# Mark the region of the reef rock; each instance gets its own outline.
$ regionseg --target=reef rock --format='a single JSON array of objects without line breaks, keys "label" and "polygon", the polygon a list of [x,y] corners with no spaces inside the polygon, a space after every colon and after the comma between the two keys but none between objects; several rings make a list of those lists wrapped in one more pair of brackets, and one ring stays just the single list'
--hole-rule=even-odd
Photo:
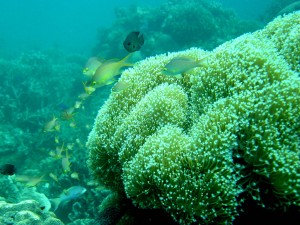
[{"label": "reef rock", "polygon": [[0,224],[5,225],[5,224],[10,225],[10,224],[19,225],[62,225],[65,223],[62,223],[59,219],[55,218],[53,213],[48,212],[44,212],[40,207],[39,203],[33,200],[27,200],[16,204],[4,202],[5,201],[0,201]]}]

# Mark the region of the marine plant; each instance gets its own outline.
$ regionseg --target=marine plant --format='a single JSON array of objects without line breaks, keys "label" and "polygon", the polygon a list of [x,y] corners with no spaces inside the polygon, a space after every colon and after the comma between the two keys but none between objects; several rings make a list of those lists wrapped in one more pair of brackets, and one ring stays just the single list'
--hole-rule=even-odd
[{"label": "marine plant", "polygon": [[[184,51],[159,55],[145,59],[123,73],[120,80],[131,84],[129,88],[113,93],[99,111],[87,143],[89,154],[88,165],[92,174],[98,182],[110,189],[120,197],[115,201],[124,202],[130,200],[138,209],[158,209],[165,212],[180,224],[231,224],[238,216],[240,212],[248,209],[245,205],[249,199],[261,208],[287,210],[293,207],[300,207],[300,165],[299,161],[300,145],[300,80],[299,76],[300,46],[300,12],[277,18],[263,29],[250,34],[246,34],[223,44],[210,52],[195,48]],[[195,68],[179,76],[167,76],[162,73],[165,65],[177,56],[191,57],[197,60],[207,57],[207,65]]]}]

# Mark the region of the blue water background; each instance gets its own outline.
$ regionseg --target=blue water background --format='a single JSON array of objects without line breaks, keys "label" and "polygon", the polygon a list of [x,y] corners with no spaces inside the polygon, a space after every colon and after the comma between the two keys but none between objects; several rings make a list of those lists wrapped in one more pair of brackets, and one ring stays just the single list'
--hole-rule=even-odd
[{"label": "blue water background", "polygon": [[[38,50],[50,47],[56,47],[71,53],[89,54],[91,49],[95,44],[97,36],[97,30],[102,27],[109,27],[114,21],[115,17],[114,8],[133,4],[140,5],[157,6],[165,2],[161,0],[129,0],[125,1],[121,0],[108,1],[92,0],[85,1],[81,0],[76,0],[72,1],[68,0],[23,0],[13,0],[7,1],[1,0],[0,15],[0,54],[6,54],[13,55],[19,52],[29,50]],[[233,8],[242,19],[249,19],[254,18],[261,14],[272,0],[267,0],[263,1],[259,0],[221,0],[219,1],[227,7]]]}]

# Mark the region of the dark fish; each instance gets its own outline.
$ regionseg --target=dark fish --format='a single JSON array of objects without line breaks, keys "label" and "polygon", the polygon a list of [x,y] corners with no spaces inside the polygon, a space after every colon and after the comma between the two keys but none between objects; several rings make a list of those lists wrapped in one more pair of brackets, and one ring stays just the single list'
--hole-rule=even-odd
[{"label": "dark fish", "polygon": [[11,164],[5,164],[1,166],[0,169],[0,173],[4,175],[14,175],[16,171],[15,166]]},{"label": "dark fish", "polygon": [[126,38],[124,42],[123,43],[124,48],[129,52],[134,52],[140,50],[141,47],[144,43],[144,39],[143,34],[137,31],[136,31],[129,33]]}]

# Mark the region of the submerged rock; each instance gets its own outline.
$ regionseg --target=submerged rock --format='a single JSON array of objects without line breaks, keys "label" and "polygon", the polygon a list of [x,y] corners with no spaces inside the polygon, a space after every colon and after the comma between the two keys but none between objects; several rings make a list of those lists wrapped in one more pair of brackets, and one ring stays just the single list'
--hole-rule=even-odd
[{"label": "submerged rock", "polygon": [[5,225],[13,224],[16,225],[29,225],[27,224],[36,225],[63,225],[65,224],[58,219],[57,219],[53,213],[49,212],[44,212],[39,203],[33,200],[27,200],[19,203],[13,204],[15,203],[8,203],[4,201],[0,201],[0,224]]}]

